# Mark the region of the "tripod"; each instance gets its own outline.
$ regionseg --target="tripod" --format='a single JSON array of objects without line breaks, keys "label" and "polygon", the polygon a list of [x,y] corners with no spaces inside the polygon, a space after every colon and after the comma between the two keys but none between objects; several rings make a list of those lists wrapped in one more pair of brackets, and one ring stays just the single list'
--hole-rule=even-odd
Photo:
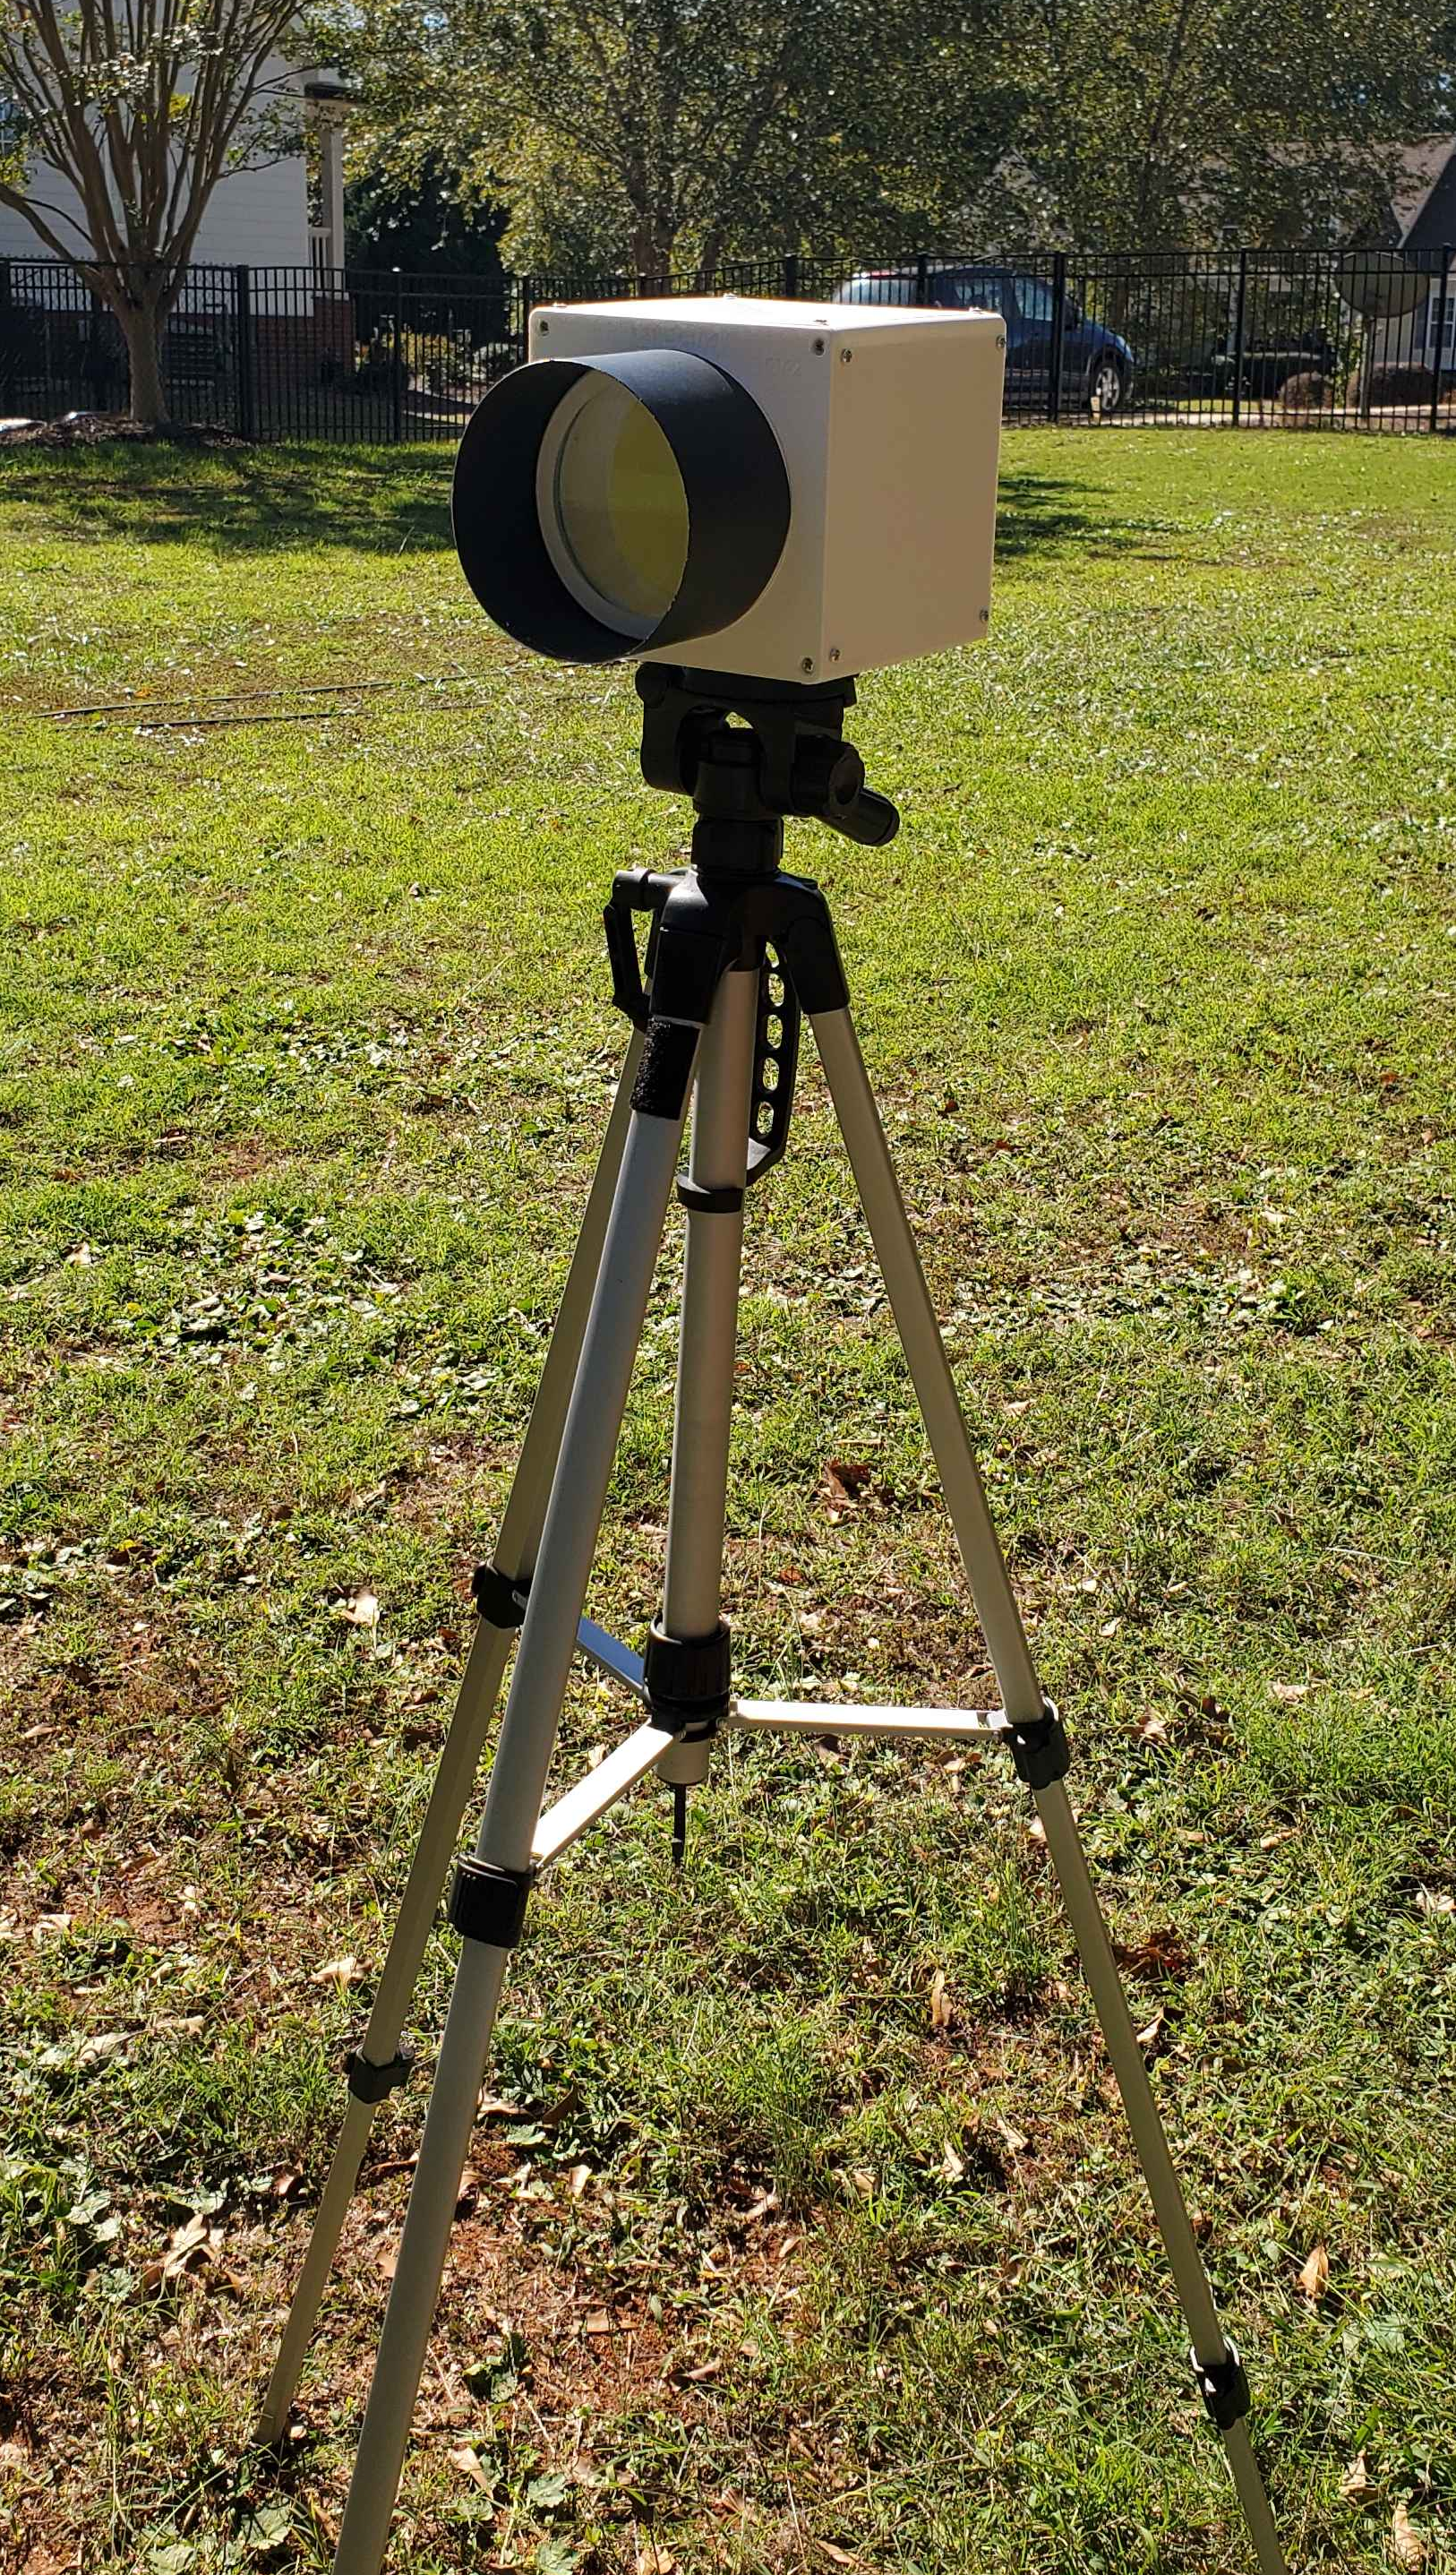
[{"label": "tripod", "polygon": [[[637,679],[645,710],[643,768],[649,784],[692,797],[697,816],[687,872],[620,874],[605,916],[615,995],[635,1030],[494,1560],[474,1580],[480,1622],[365,2039],[348,2064],[350,2101],[258,2430],[265,2441],[282,2433],[378,2103],[408,2071],[400,2034],[515,1633],[520,1644],[475,1853],[455,1867],[448,1914],[463,1941],[334,2573],[379,2575],[506,1968],[540,1871],[651,1770],[674,1787],[674,1855],[682,1857],[688,1788],[707,1780],[713,1739],[722,1728],[823,1733],[824,1707],[734,1697],[721,1591],[744,1191],[781,1157],[787,1138],[801,1015],[811,1027],[1003,1702],[993,1712],[834,1706],[835,1735],[1001,1739],[1035,1803],[1172,2271],[1201,2397],[1221,2436],[1259,2569],[1281,2575],[1286,2567],[1246,2428],[1249,2394],[1240,2358],[1219,2323],[1063,1782],[1070,1758],[1060,1717],[1040,1688],[986,1503],[854,1030],[827,906],[816,884],[779,872],[785,816],[811,816],[867,846],[889,841],[898,822],[841,733],[853,683],[798,690],[646,664]],[[689,1220],[663,1605],[640,1657],[581,1614],[674,1181]],[[613,1753],[549,1808],[542,1805],[573,1655],[578,1649],[638,1697],[644,1719]],[[690,1098],[695,1109],[688,1178],[676,1179]],[[645,972],[632,916],[650,918]]]}]

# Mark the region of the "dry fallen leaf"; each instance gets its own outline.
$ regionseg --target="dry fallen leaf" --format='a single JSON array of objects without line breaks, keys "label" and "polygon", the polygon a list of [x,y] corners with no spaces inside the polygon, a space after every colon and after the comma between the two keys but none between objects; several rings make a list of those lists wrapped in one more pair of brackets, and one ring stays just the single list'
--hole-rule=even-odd
[{"label": "dry fallen leaf", "polygon": [[640,2543],[636,2553],[636,2575],[675,2575],[677,2559],[649,2536]]},{"label": "dry fallen leaf", "polygon": [[1392,2550],[1397,2564],[1415,2574],[1426,2565],[1427,2549],[1423,2535],[1411,2524],[1405,2504],[1397,2503],[1392,2519],[1391,2538]]},{"label": "dry fallen leaf", "polygon": [[612,2316],[606,2308],[597,2308],[590,2311],[585,2318],[584,2331],[591,2336],[609,2335],[614,2329]]},{"label": "dry fallen leaf", "polygon": [[1374,2491],[1374,2481],[1370,2476],[1366,2455],[1362,2450],[1346,2468],[1341,2478],[1340,2493],[1346,2501],[1361,2502]]},{"label": "dry fallen leaf", "polygon": [[1291,1703],[1301,1700],[1308,1694],[1309,1683],[1295,1684],[1276,1681],[1271,1684],[1272,1694],[1276,1699],[1286,1703]]},{"label": "dry fallen leaf", "polygon": [[1449,1916],[1456,1913],[1456,1893],[1445,1889],[1434,1890],[1423,1886],[1419,1890],[1416,1898],[1417,1908],[1424,1915],[1431,1917]]},{"label": "dry fallen leaf", "polygon": [[994,2122],[1003,2140],[1011,2152],[1019,2154],[1026,2150],[1030,2142],[1028,2137],[1010,2124],[1000,2113],[996,2112],[994,2116]]},{"label": "dry fallen leaf", "polygon": [[571,2194],[574,2199],[580,2199],[594,2178],[593,2169],[588,2163],[580,2163],[571,2170],[570,2185]]},{"label": "dry fallen leaf", "polygon": [[380,1604],[377,1596],[365,1589],[350,1598],[337,1600],[333,1605],[333,1614],[347,1623],[371,1629],[378,1625],[380,1614]]},{"label": "dry fallen leaf", "polygon": [[835,1498],[850,1500],[868,1483],[872,1471],[869,1463],[832,1459],[827,1464],[825,1473]]},{"label": "dry fallen leaf", "polygon": [[1317,2303],[1328,2285],[1330,2266],[1327,2250],[1322,2244],[1316,2244],[1311,2250],[1298,2275],[1298,2286],[1312,2303]]},{"label": "dry fallen leaf", "polygon": [[943,2148],[941,2163],[941,2174],[946,2181],[953,2184],[958,2182],[963,2178],[965,2169],[964,2160],[947,2139]]},{"label": "dry fallen leaf", "polygon": [[1158,2052],[1164,2028],[1166,2016],[1164,2009],[1159,2008],[1145,2025],[1136,2032],[1137,2045],[1145,2052],[1154,2053]]},{"label": "dry fallen leaf", "polygon": [[341,1987],[359,1980],[364,1972],[357,1958],[351,1953],[325,1962],[311,1973],[310,1981],[322,1984],[333,1983]]},{"label": "dry fallen leaf", "polygon": [[822,2554],[835,2565],[850,2568],[857,2566],[859,2562],[852,2554],[821,2539],[817,2544]]},{"label": "dry fallen leaf", "polygon": [[195,2215],[172,2233],[162,2254],[144,2266],[141,2283],[147,2289],[169,2284],[182,2276],[196,2259],[216,2260],[222,2240],[221,2230],[211,2227],[206,2216]]},{"label": "dry fallen leaf", "polygon": [[488,2490],[492,2481],[477,2452],[468,2445],[463,2445],[448,2452],[449,2463],[469,2478],[482,2490]]},{"label": "dry fallen leaf", "polygon": [[930,1990],[929,2007],[932,2029],[939,2030],[948,2028],[952,2018],[952,2008],[946,1992],[946,1982],[943,1970],[937,1969],[934,1974]]}]

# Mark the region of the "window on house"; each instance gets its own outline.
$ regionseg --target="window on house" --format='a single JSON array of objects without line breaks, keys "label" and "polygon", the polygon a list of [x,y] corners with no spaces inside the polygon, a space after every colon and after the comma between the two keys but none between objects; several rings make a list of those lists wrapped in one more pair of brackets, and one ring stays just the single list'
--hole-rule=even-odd
[{"label": "window on house", "polygon": [[1435,363],[1439,338],[1440,363],[1443,368],[1449,368],[1456,364],[1456,269],[1453,269],[1443,312],[1440,289],[1432,294],[1427,309],[1427,348],[1431,361]]}]

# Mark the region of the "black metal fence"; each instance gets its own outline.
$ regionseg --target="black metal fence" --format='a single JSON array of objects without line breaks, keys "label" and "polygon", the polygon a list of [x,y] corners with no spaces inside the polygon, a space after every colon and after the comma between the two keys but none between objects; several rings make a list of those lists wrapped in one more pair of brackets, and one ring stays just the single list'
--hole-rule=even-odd
[{"label": "black metal fence", "polygon": [[[341,441],[454,440],[484,390],[524,358],[528,313],[541,302],[717,292],[1000,311],[1006,323],[1006,418],[1021,423],[1265,427],[1456,433],[1456,256],[1450,248],[1418,251],[931,255],[862,265],[853,255],[784,255],[674,277],[505,277],[477,288],[448,277],[308,268],[192,267],[164,335],[163,372],[171,413],[265,439],[304,437]],[[0,418],[125,409],[128,365],[121,331],[103,301],[65,262],[0,259]]]}]

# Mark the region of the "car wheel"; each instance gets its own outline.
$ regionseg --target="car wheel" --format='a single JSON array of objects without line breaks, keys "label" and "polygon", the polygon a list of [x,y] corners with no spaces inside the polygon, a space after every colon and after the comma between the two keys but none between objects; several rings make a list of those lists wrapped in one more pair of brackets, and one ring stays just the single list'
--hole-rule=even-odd
[{"label": "car wheel", "polygon": [[1122,365],[1114,353],[1106,350],[1095,358],[1089,372],[1085,407],[1096,417],[1108,417],[1119,410],[1124,399],[1125,381]]}]

